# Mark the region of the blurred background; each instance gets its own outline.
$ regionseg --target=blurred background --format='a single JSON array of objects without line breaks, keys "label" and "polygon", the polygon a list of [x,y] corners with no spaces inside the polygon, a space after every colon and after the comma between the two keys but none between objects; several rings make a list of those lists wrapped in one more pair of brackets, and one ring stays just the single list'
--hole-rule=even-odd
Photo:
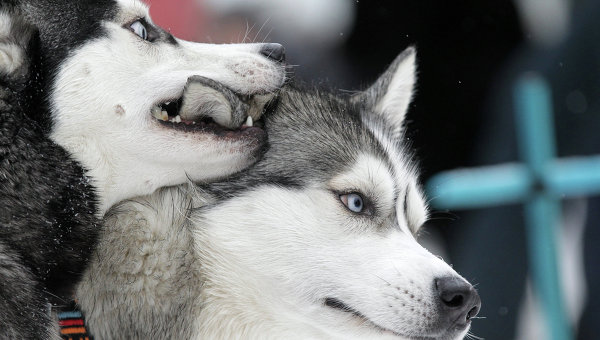
[{"label": "blurred background", "polygon": [[[214,43],[277,42],[286,46],[288,63],[294,65],[295,77],[307,82],[347,90],[365,89],[406,46],[416,45],[418,56],[418,84],[416,96],[408,114],[408,139],[419,158],[423,184],[433,175],[443,170],[518,161],[512,95],[515,80],[526,71],[535,71],[544,76],[552,89],[557,151],[559,157],[600,154],[600,0],[431,1],[422,0],[147,0],[156,23],[183,39]],[[542,321],[529,285],[525,228],[522,206],[517,204],[467,211],[434,211],[423,242],[434,252],[439,254],[466,278],[477,285],[483,304],[479,319],[473,323],[472,334],[487,339],[547,339],[551,337]],[[592,196],[562,200],[563,213],[558,254],[569,319],[577,339],[600,339],[600,296],[596,287],[600,287],[600,212],[600,197]]]}]

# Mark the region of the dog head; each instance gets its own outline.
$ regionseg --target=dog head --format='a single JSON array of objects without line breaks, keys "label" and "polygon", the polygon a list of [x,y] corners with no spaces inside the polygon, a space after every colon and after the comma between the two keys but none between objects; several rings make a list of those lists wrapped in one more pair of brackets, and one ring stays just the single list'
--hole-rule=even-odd
[{"label": "dog head", "polygon": [[[153,23],[144,4],[134,0],[72,1],[20,1],[20,14],[38,30],[40,63],[36,76],[40,83],[41,106],[47,114],[42,118],[48,127],[51,138],[70,152],[86,168],[98,191],[102,212],[119,200],[149,193],[160,187],[179,184],[187,180],[206,181],[226,176],[246,167],[255,161],[264,141],[264,133],[258,128],[241,128],[259,119],[264,105],[285,80],[284,51],[279,44],[260,44],[218,45],[187,42],[176,38]],[[199,98],[207,93],[196,89],[205,87],[208,78],[227,88],[244,102],[248,110],[214,112],[207,107],[214,100]]]},{"label": "dog head", "polygon": [[[415,77],[415,51],[410,48],[402,53],[371,88],[347,99],[329,94],[291,90],[282,93],[277,113],[265,117],[270,147],[261,160],[235,181],[211,186],[210,190],[224,201],[200,210],[197,216],[197,249],[206,272],[206,300],[210,302],[228,294],[226,287],[243,287],[227,301],[223,314],[242,319],[254,312],[253,304],[258,305],[262,315],[256,315],[257,320],[280,320],[279,326],[302,324],[296,330],[302,334],[310,330],[324,338],[344,338],[460,339],[465,335],[480,307],[480,300],[472,286],[449,266],[417,243],[416,235],[427,217],[427,207],[418,185],[416,169],[402,143],[403,118],[411,99]],[[236,274],[238,283],[226,279],[228,273]],[[220,287],[213,297],[210,287]],[[233,324],[250,325],[238,319]],[[211,328],[210,321],[202,327]]]}]

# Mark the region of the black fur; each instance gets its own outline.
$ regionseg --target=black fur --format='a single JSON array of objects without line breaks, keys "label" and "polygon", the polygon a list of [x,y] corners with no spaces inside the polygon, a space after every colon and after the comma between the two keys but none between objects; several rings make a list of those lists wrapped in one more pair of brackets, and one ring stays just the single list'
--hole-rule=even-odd
[{"label": "black fur", "polygon": [[[50,304],[62,304],[69,300],[74,285],[78,280],[96,241],[99,224],[95,216],[97,202],[93,188],[84,173],[84,169],[63,149],[52,142],[47,136],[50,125],[49,110],[44,96],[54,75],[52,71],[59,60],[82,41],[97,33],[98,20],[109,14],[83,11],[90,14],[77,19],[89,21],[88,29],[66,37],[53,32],[50,26],[31,26],[24,22],[34,23],[37,15],[52,16],[57,22],[73,9],[66,9],[66,3],[54,1],[36,1],[21,8],[16,2],[1,2],[0,9],[14,14],[16,20],[23,20],[21,29],[30,29],[29,42],[23,42],[27,58],[20,68],[9,74],[0,73],[0,339],[45,339],[58,337],[56,326],[50,312]],[[83,1],[78,5],[86,6],[89,1]]]}]

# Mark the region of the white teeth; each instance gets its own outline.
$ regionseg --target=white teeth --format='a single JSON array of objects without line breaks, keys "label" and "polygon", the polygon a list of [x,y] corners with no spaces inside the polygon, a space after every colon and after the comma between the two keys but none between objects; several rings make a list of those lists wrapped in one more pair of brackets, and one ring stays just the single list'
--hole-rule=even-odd
[{"label": "white teeth", "polygon": [[249,126],[247,127],[252,127],[253,125],[253,120],[251,116],[248,116],[246,121],[244,125]]},{"label": "white teeth", "polygon": [[176,123],[180,123],[181,121],[181,117],[178,115],[172,120]]},{"label": "white teeth", "polygon": [[168,121],[168,113],[165,111],[161,111],[161,108],[158,106],[154,106],[151,110],[152,116],[159,120]]},{"label": "white teeth", "polygon": [[160,107],[156,106],[153,106],[151,110],[152,116],[158,119],[162,119],[161,114],[161,112]]}]

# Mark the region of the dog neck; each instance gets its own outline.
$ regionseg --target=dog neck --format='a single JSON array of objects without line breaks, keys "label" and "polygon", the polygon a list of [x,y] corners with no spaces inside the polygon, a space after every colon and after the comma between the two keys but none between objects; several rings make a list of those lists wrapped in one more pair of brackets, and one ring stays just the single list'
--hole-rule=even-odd
[{"label": "dog neck", "polygon": [[142,166],[141,162],[137,163],[129,161],[136,158],[125,155],[108,157],[109,152],[115,153],[108,146],[104,147],[97,141],[81,138],[73,137],[60,143],[54,137],[53,139],[70,153],[86,170],[86,175],[90,178],[96,192],[98,200],[98,209],[96,213],[100,218],[112,206],[122,200],[152,193],[161,186],[167,186],[171,180],[174,185],[185,181],[185,173],[182,169],[181,174],[173,174],[171,169],[167,168],[161,169],[157,167],[150,168]]}]

